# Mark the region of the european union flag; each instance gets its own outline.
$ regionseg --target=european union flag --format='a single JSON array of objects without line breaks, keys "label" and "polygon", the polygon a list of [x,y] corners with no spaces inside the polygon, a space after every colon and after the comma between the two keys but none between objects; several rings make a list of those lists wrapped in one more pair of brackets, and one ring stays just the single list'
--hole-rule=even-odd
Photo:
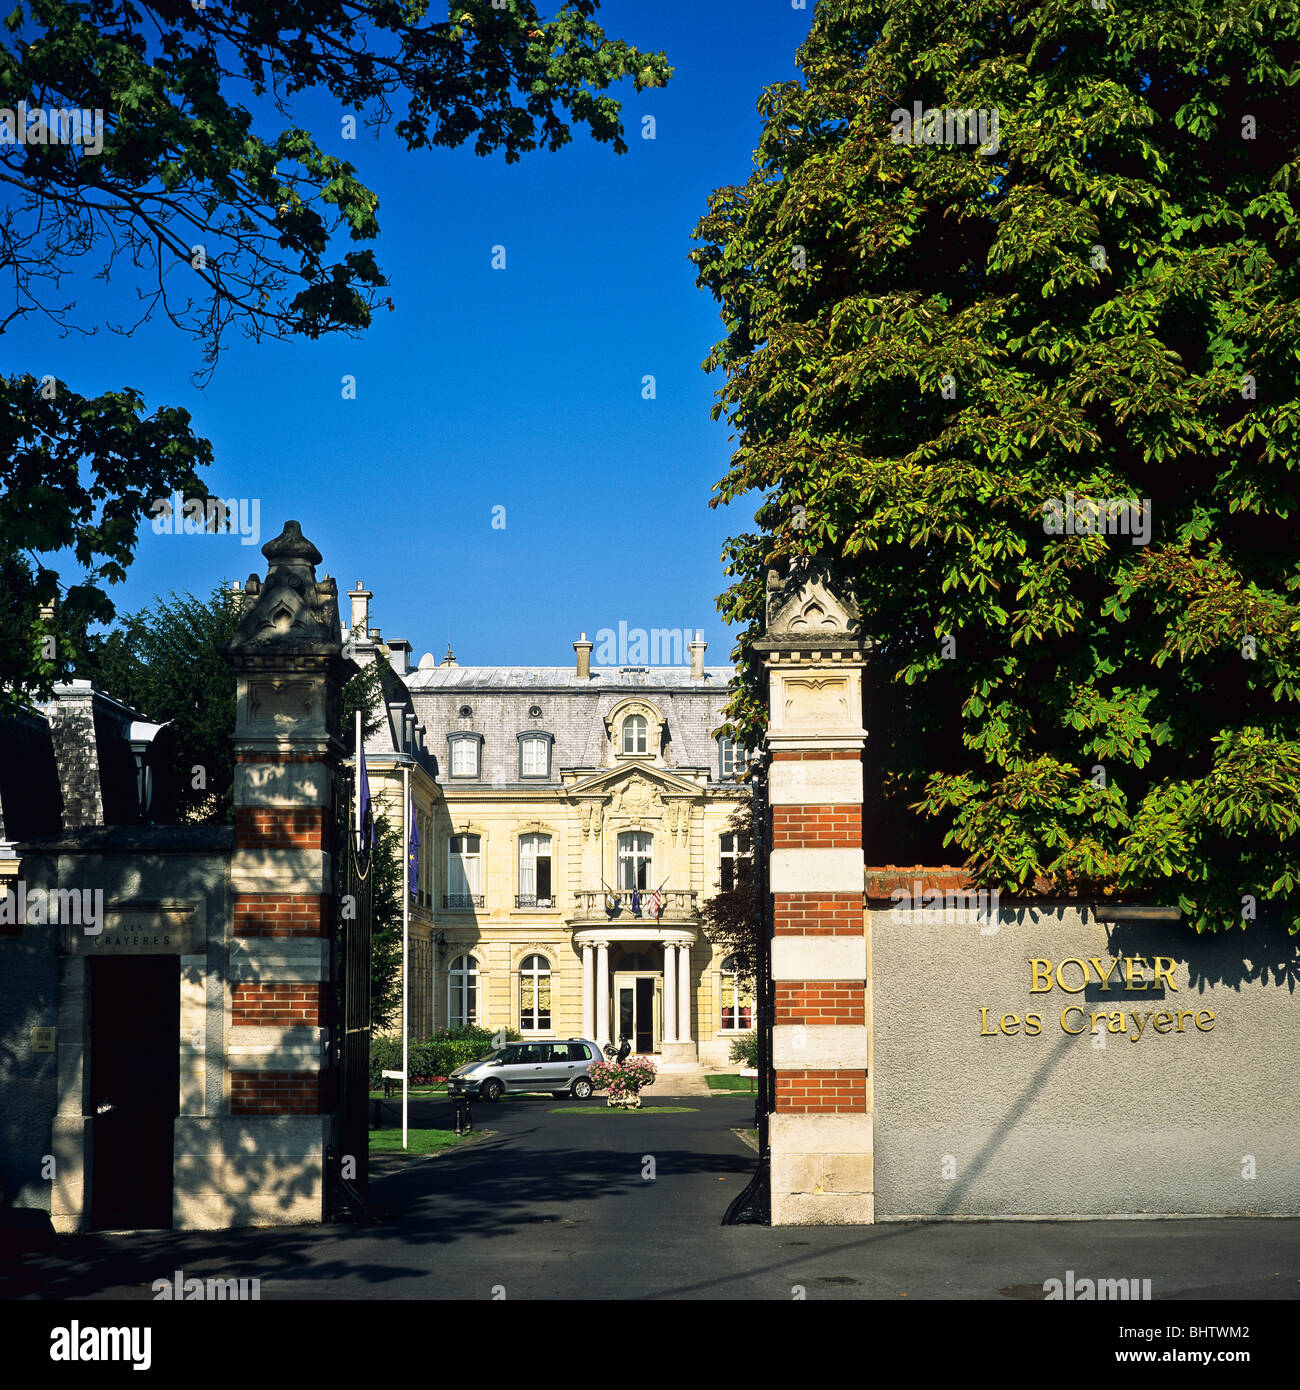
[{"label": "european union flag", "polygon": [[633,915],[639,917],[641,914],[641,902],[638,888],[633,887],[631,902],[631,911]]},{"label": "european union flag", "polygon": [[418,882],[420,840],[414,805],[413,796],[409,798],[408,811],[408,819],[410,830],[410,838],[408,858],[409,868],[409,891],[411,896],[418,896],[419,887]]}]

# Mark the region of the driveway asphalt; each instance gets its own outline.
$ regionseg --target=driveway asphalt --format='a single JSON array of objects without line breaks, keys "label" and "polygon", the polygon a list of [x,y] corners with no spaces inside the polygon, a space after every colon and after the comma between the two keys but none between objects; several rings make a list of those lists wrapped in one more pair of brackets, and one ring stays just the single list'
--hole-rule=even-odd
[{"label": "driveway asphalt", "polygon": [[[0,1268],[0,1298],[153,1300],[152,1282],[181,1270],[187,1277],[260,1278],[262,1299],[664,1299],[1042,1299],[1044,1281],[1059,1277],[1150,1278],[1153,1299],[1294,1299],[1300,1296],[1300,1221],[1259,1219],[1135,1221],[886,1223],[860,1228],[721,1227],[722,1214],[753,1173],[755,1154],[734,1131],[753,1125],[752,1097],[648,1097],[642,1112],[582,1114],[580,1102],[533,1095],[474,1105],[475,1125],[491,1133],[429,1158],[379,1160],[371,1180],[375,1225],[65,1236]],[[412,1122],[450,1126],[450,1106],[445,1101],[416,1101],[411,1105]],[[389,1102],[384,1116],[399,1123],[400,1107]]]}]

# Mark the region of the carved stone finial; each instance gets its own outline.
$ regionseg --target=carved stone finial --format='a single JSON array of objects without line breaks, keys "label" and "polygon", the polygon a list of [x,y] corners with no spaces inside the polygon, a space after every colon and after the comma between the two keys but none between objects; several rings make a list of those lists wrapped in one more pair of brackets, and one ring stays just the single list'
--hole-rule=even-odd
[{"label": "carved stone finial", "polygon": [[300,525],[296,520],[287,520],[281,534],[264,544],[261,551],[273,569],[279,564],[304,563],[314,571],[314,565],[321,563],[323,557],[315,545],[303,536]]},{"label": "carved stone finial", "polygon": [[261,547],[270,567],[264,583],[251,576],[245,588],[245,608],[232,640],[224,650],[228,660],[272,655],[337,656],[342,645],[336,582],[332,578],[316,579],[315,567],[323,558],[315,546],[303,536],[299,522],[287,521],[281,534]]},{"label": "carved stone finial", "polygon": [[827,561],[797,559],[768,570],[766,582],[766,639],[771,641],[816,639],[861,640],[860,613],[847,585],[838,579]]}]

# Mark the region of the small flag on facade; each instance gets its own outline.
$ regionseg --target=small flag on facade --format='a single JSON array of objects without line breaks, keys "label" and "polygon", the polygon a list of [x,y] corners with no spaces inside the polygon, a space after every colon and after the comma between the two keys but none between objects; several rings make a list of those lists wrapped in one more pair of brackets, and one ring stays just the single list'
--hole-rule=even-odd
[{"label": "small flag on facade", "polygon": [[418,897],[419,890],[418,873],[418,854],[420,843],[413,799],[413,794],[409,799],[408,812],[410,831],[410,839],[408,856],[409,874],[409,891],[411,896]]},{"label": "small flag on facade", "polygon": [[662,912],[663,904],[663,896],[660,888],[655,888],[649,896],[648,901],[649,910],[652,917],[657,920]]},{"label": "small flag on facade", "polygon": [[641,901],[638,888],[634,887],[632,891],[631,904],[630,903],[632,915],[639,917],[641,914]]},{"label": "small flag on facade", "polygon": [[363,742],[358,741],[358,754],[359,768],[358,787],[361,850],[369,851],[372,847],[371,841],[373,828],[371,808],[371,797],[366,767]]},{"label": "small flag on facade", "polygon": [[621,904],[616,894],[607,890],[605,896],[605,908],[608,917],[615,917],[621,909]]}]

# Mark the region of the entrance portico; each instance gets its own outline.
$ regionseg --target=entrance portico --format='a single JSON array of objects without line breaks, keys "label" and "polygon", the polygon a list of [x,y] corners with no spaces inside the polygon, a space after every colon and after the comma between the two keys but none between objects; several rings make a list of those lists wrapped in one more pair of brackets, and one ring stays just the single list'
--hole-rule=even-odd
[{"label": "entrance portico", "polygon": [[576,929],[572,939],[583,957],[583,1033],[603,1045],[626,1034],[637,1052],[659,1052],[665,1062],[694,1062],[698,1055],[692,1033],[691,950],[698,936],[694,929],[680,927],[662,928],[647,924]]}]

